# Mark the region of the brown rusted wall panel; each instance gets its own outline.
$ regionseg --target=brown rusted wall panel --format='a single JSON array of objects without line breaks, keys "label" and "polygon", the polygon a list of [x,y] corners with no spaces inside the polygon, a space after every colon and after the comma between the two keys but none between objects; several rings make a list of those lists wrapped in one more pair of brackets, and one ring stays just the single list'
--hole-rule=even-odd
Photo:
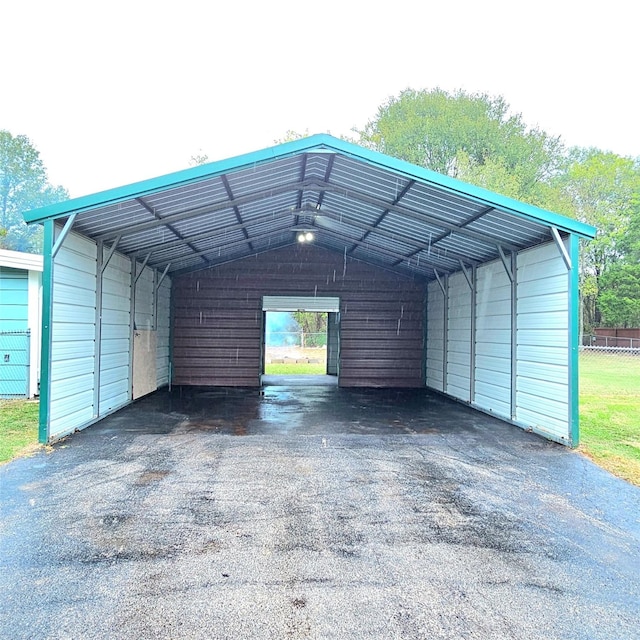
[{"label": "brown rusted wall panel", "polygon": [[423,283],[347,258],[346,263],[343,255],[311,246],[296,246],[241,260],[218,267],[173,278],[173,367],[175,384],[225,386],[257,386],[261,383],[262,295],[339,296],[341,301],[340,353],[340,386],[414,387],[423,386],[423,370],[425,287]]}]

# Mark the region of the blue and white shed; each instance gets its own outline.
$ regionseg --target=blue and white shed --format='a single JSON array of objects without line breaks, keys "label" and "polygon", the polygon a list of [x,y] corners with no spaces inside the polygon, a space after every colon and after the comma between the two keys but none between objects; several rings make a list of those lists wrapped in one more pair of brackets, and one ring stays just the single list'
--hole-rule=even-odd
[{"label": "blue and white shed", "polygon": [[32,397],[38,394],[40,355],[40,336],[43,257],[39,255],[0,249],[0,398]]},{"label": "blue and white shed", "polygon": [[[344,386],[407,384],[426,387],[571,447],[578,443],[578,240],[595,236],[595,228],[326,135],[315,136],[28,212],[25,221],[44,224],[43,327],[40,439],[45,442],[86,426],[174,379],[183,384],[260,385],[263,314],[271,295],[308,298],[321,295],[337,299],[339,325],[338,382]],[[299,235],[313,235],[313,247],[298,247]],[[406,355],[406,372],[397,352]]]}]

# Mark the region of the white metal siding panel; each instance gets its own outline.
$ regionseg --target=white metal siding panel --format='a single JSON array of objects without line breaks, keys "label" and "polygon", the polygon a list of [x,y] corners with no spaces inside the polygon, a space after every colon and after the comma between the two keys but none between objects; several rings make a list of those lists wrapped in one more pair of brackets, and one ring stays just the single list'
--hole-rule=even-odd
[{"label": "white metal siding panel", "polygon": [[135,327],[139,330],[152,330],[154,325],[154,270],[146,266],[136,283],[135,302]]},{"label": "white metal siding panel", "polygon": [[511,375],[511,283],[502,263],[497,261],[478,267],[477,272],[476,318],[476,359],[474,404],[482,409],[510,419]]},{"label": "white metal siding panel", "polygon": [[427,351],[426,374],[426,386],[440,391],[444,390],[443,368],[444,350],[444,295],[439,285],[435,280],[428,284],[427,297]]},{"label": "white metal siding panel", "polygon": [[448,328],[447,337],[448,341],[447,354],[447,393],[466,402],[470,402],[471,358],[471,289],[463,273],[459,272],[451,276],[448,281]]},{"label": "white metal siding panel", "polygon": [[[126,404],[129,399],[130,382],[129,377],[131,261],[119,253],[115,253],[103,273],[102,294],[102,318],[100,374],[100,416]],[[105,247],[104,251],[105,259],[108,252]]]},{"label": "white metal siding panel", "polygon": [[93,419],[94,415],[93,396],[95,353],[96,259],[96,245],[91,241],[71,232],[55,258],[54,274],[52,325],[50,437],[70,432]]},{"label": "white metal siding panel", "polygon": [[556,245],[551,243],[519,253],[517,262],[518,272],[517,278],[518,286],[517,346],[516,421],[555,439],[565,441],[570,440],[569,407],[568,331],[569,327],[569,280],[566,266]]},{"label": "white metal siding panel", "polygon": [[156,320],[157,336],[157,386],[159,387],[169,383],[170,338],[170,310],[171,282],[169,278],[165,277],[158,290],[157,297],[157,316]]}]

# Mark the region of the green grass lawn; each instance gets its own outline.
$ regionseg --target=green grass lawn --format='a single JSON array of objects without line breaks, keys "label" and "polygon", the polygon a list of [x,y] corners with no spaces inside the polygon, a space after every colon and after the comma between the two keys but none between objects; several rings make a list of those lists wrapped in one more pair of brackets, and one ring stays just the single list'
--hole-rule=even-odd
[{"label": "green grass lawn", "polygon": [[267,363],[265,366],[265,374],[270,375],[326,375],[326,363],[321,362],[319,363]]},{"label": "green grass lawn", "polygon": [[580,405],[581,439],[580,450],[602,467],[640,487],[640,357],[624,355],[582,352],[580,358]]},{"label": "green grass lawn", "polygon": [[38,440],[38,415],[39,405],[38,401],[22,400],[0,400],[0,463],[6,462],[19,455],[27,453],[36,448]]}]

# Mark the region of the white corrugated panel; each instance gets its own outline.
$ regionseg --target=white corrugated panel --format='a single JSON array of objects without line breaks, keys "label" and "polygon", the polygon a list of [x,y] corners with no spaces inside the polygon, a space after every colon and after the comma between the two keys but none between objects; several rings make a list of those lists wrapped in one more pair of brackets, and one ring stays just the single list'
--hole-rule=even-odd
[{"label": "white corrugated panel", "polygon": [[476,321],[476,347],[475,392],[474,404],[482,409],[510,419],[511,377],[511,282],[501,261],[496,261],[477,268]]},{"label": "white corrugated panel", "polygon": [[315,297],[305,296],[263,296],[263,311],[280,311],[285,312],[302,310],[306,311],[325,312],[332,312],[336,313],[340,311],[340,301],[339,297],[322,296]]},{"label": "white corrugated panel", "polygon": [[154,326],[154,270],[146,266],[136,283],[135,300],[135,328],[139,330],[152,330]]},{"label": "white corrugated panel", "polygon": [[444,330],[445,310],[444,305],[445,297],[437,281],[433,281],[428,284],[427,295],[427,348],[426,371],[426,386],[440,391],[444,391]]},{"label": "white corrugated panel", "polygon": [[569,313],[569,279],[566,266],[556,245],[551,243],[519,253],[517,280],[518,286],[516,420],[554,439],[564,441],[570,440],[569,408],[569,366],[568,357]]},{"label": "white corrugated panel", "polygon": [[[104,271],[102,287],[102,315],[100,377],[100,397],[99,410],[101,415],[124,405],[130,399],[129,364],[130,326],[131,261],[119,253],[115,253]],[[104,249],[105,257],[108,252]]]},{"label": "white corrugated panel", "polygon": [[448,296],[447,367],[447,393],[461,400],[470,401],[471,359],[471,289],[463,273],[459,272],[451,276],[448,280]]},{"label": "white corrugated panel", "polygon": [[95,416],[93,404],[96,289],[96,243],[72,232],[65,240],[55,259],[53,272],[54,284],[53,288],[51,378],[50,437],[68,433],[88,422]]},{"label": "white corrugated panel", "polygon": [[169,278],[165,277],[158,289],[157,298],[157,316],[156,320],[157,340],[157,387],[169,384],[170,339],[170,310],[171,282]]}]

